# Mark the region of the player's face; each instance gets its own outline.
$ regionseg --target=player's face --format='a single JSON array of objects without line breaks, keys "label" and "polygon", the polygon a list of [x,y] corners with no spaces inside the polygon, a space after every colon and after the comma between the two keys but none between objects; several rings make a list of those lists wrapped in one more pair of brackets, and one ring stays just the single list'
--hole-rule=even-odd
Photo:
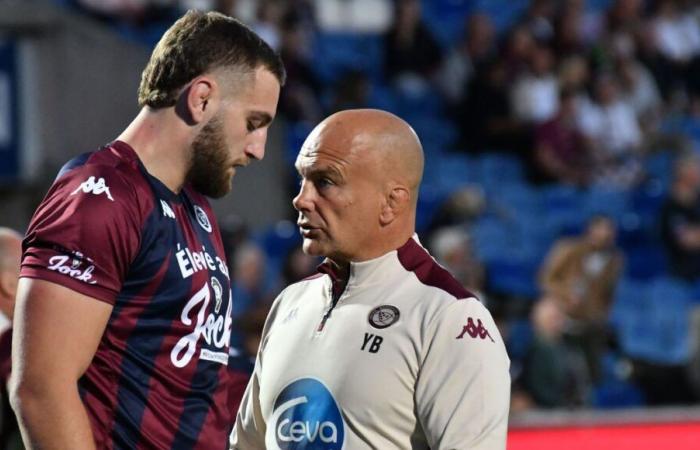
[{"label": "player's face", "polygon": [[188,178],[195,189],[207,196],[218,198],[229,192],[236,168],[246,166],[252,159],[261,160],[264,156],[268,128],[274,117],[280,92],[279,83],[273,74],[263,67],[256,71],[252,80],[248,86],[239,89],[237,93],[223,99],[221,108],[217,113],[202,129],[193,142],[193,159]]},{"label": "player's face", "polygon": [[303,251],[309,255],[329,257],[337,262],[360,261],[368,259],[365,255],[371,254],[376,246],[382,202],[381,184],[377,178],[376,167],[367,152],[353,151],[353,142],[327,138],[321,133],[313,133],[306,141],[296,160],[296,167],[301,177],[300,191],[293,201],[294,208],[299,212],[298,223],[303,239]]}]

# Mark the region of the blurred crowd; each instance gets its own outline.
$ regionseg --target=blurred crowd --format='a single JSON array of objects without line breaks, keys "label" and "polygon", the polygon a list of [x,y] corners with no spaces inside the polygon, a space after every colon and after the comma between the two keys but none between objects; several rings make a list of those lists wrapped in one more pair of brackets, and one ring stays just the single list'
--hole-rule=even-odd
[{"label": "blurred crowd", "polygon": [[[474,230],[495,208],[488,188],[465,178],[431,208],[423,208],[419,233],[435,257],[472,291],[478,292],[500,322],[513,362],[513,410],[695,403],[700,397],[700,352],[691,340],[700,335],[699,321],[655,323],[655,315],[639,316],[633,327],[626,307],[655,310],[624,290],[663,277],[686,286],[688,312],[700,307],[700,195],[700,2],[689,0],[560,0],[505,1],[331,0],[56,0],[113,25],[128,37],[149,44],[186,8],[213,9],[241,18],[281,53],[289,76],[280,101],[280,114],[291,130],[306,130],[328,114],[341,109],[369,106],[393,110],[413,124],[424,141],[429,167],[441,160],[481,161],[484,155],[504,155],[525,173],[517,194],[554,185],[582,193],[606,188],[632,197],[654,185],[660,201],[648,210],[642,232],[664,247],[663,263],[628,283],[630,251],[619,243],[620,215],[588,214],[573,227],[560,227],[550,234],[535,259],[534,290],[521,296],[493,289],[499,266],[488,264],[475,242]],[[283,286],[313,273],[318,262],[300,252],[295,230],[287,223],[261,233],[231,218],[222,221],[234,276],[236,367],[250,368],[267,307]],[[650,339],[679,328],[686,352],[674,360],[653,358],[650,353],[633,352],[636,337],[656,328],[661,330]],[[655,177],[649,161],[671,161]],[[290,130],[288,153],[295,154],[299,143]],[[496,174],[496,184],[507,182],[508,173]],[[426,185],[438,185],[426,171]],[[514,207],[527,210],[527,202]]]}]

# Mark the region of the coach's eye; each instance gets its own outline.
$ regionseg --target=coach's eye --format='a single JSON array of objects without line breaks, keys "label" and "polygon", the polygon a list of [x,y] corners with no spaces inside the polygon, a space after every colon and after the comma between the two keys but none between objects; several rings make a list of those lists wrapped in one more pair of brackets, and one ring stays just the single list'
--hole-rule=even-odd
[{"label": "coach's eye", "polygon": [[334,184],[332,180],[326,177],[323,177],[318,179],[317,184],[319,188],[323,188],[326,187],[331,186]]}]

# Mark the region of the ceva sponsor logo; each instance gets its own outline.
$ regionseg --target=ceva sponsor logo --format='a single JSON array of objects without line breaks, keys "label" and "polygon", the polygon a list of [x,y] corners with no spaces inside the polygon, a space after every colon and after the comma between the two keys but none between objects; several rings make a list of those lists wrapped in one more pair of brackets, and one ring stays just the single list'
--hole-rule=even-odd
[{"label": "ceva sponsor logo", "polygon": [[282,390],[275,401],[272,417],[266,434],[266,445],[267,449],[284,450],[342,450],[344,442],[344,423],[339,409],[332,395],[328,389],[321,381],[311,378],[302,378],[291,383]]}]

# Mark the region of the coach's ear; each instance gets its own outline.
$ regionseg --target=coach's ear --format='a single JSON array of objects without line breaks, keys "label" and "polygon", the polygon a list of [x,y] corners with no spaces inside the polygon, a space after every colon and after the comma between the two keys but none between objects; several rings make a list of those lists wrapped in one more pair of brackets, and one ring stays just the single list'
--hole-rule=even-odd
[{"label": "coach's ear", "polygon": [[409,207],[410,199],[410,192],[408,188],[400,184],[398,184],[391,186],[386,198],[386,200],[382,207],[380,215],[380,223],[383,225],[387,225],[391,223]]},{"label": "coach's ear", "polygon": [[190,120],[187,120],[192,126],[203,122],[207,122],[215,113],[219,103],[218,92],[219,88],[217,82],[212,76],[203,75],[194,79],[182,95],[181,100],[185,100],[186,108],[186,117]]}]

